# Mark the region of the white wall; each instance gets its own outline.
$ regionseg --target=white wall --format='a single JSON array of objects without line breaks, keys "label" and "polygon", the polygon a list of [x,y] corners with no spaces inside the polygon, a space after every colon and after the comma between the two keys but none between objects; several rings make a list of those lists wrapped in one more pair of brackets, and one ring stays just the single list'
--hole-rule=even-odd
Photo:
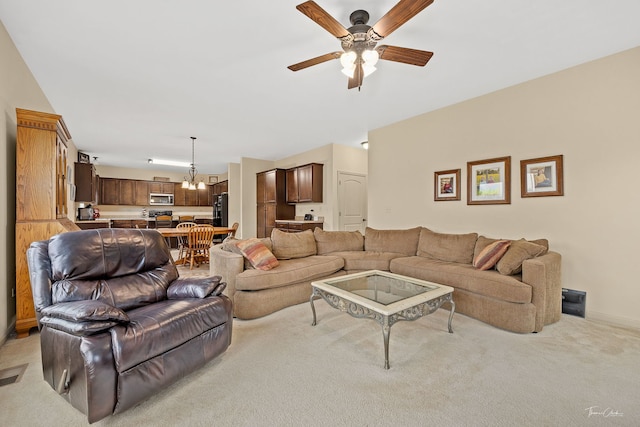
[{"label": "white wall", "polygon": [[[637,179],[640,160],[640,47],[369,132],[369,225],[376,228],[410,227],[422,224],[436,231],[459,233],[473,231],[492,237],[521,238],[548,238],[552,249],[563,255],[563,287],[587,291],[587,317],[640,328],[640,281],[635,259],[639,254],[637,243],[640,239],[640,199],[634,186]],[[510,155],[512,162],[511,205],[466,205],[466,162]],[[564,197],[520,198],[520,160],[559,154],[564,155]],[[462,168],[462,201],[433,202],[434,171]]]}]

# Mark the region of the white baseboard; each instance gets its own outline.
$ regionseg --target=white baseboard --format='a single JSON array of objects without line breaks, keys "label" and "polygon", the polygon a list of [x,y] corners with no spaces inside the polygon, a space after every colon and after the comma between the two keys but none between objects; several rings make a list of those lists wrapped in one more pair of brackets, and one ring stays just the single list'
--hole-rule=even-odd
[{"label": "white baseboard", "polygon": [[640,330],[640,320],[623,317],[615,316],[608,314],[598,312],[588,311],[586,318],[590,320],[605,323],[616,326],[638,330]]}]

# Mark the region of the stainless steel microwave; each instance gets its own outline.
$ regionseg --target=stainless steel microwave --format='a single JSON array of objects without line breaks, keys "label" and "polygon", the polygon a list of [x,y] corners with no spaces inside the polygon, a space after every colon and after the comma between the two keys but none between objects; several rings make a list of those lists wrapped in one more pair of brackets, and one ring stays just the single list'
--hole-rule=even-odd
[{"label": "stainless steel microwave", "polygon": [[149,204],[152,205],[174,205],[174,195],[172,194],[164,194],[150,193]]}]

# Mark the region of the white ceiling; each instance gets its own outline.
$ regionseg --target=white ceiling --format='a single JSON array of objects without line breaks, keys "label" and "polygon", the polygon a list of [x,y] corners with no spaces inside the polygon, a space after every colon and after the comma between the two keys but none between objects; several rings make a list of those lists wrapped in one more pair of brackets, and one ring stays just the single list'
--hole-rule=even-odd
[{"label": "white ceiling", "polygon": [[[225,173],[228,163],[247,157],[275,160],[331,143],[356,146],[366,139],[368,131],[442,107],[640,45],[640,0],[549,0],[438,0],[384,40],[384,44],[434,51],[434,56],[425,68],[380,60],[377,72],[366,78],[361,91],[347,89],[347,79],[340,71],[339,61],[331,61],[293,73],[286,66],[340,49],[340,42],[294,7],[303,0],[257,1],[163,0],[113,0],[106,2],[79,0],[1,0],[0,19],[55,110],[63,116],[78,149],[98,158],[98,164],[148,169],[147,159],[152,157],[191,161],[191,136],[196,136],[196,165],[200,173]],[[347,28],[349,14],[358,8],[369,11],[371,26],[395,4],[397,0],[315,0]]]}]

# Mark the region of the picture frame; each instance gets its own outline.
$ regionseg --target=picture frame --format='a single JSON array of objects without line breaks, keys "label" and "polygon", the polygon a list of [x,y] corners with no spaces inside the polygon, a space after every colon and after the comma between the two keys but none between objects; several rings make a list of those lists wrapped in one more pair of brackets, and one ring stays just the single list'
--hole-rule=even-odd
[{"label": "picture frame", "polygon": [[475,161],[467,162],[467,176],[468,180],[467,191],[467,205],[473,205],[496,204],[510,204],[511,200],[511,156],[502,157]]},{"label": "picture frame", "polygon": [[563,179],[563,154],[532,159],[521,160],[520,165],[521,197],[564,196]]},{"label": "picture frame", "polygon": [[461,200],[460,181],[461,169],[456,169],[452,170],[438,171],[434,172],[434,201],[457,201]]},{"label": "picture frame", "polygon": [[90,157],[88,154],[78,151],[78,163],[86,163],[86,164],[90,163]]},{"label": "picture frame", "polygon": [[218,183],[218,176],[216,175],[210,175],[209,174],[208,179],[209,184],[213,184]]}]

